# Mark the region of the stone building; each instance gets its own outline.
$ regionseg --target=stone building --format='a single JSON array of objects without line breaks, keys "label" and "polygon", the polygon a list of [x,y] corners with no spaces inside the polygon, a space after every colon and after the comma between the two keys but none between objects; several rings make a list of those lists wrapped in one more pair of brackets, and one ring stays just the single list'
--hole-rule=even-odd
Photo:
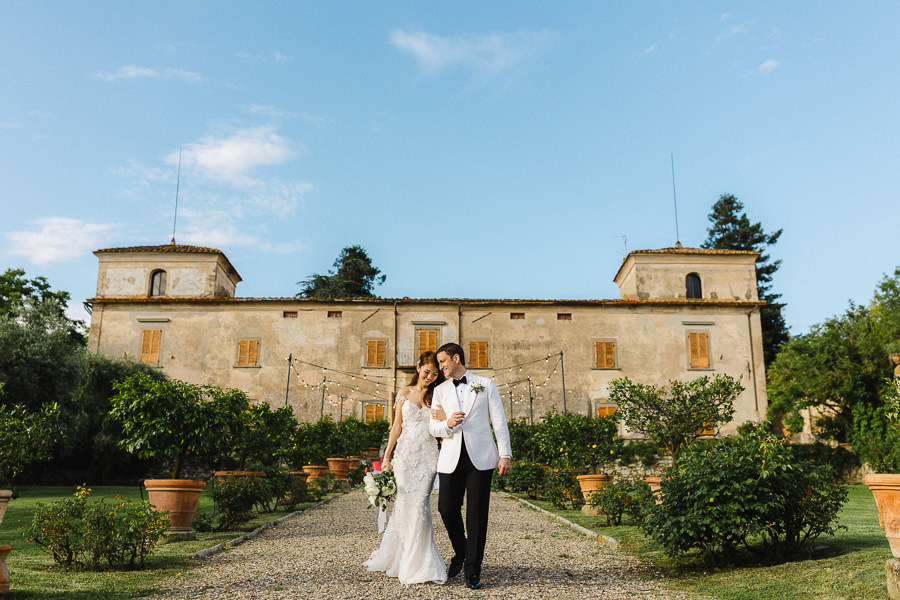
[{"label": "stone building", "polygon": [[92,310],[89,348],[111,356],[129,356],[163,369],[169,376],[195,383],[240,388],[252,398],[279,406],[290,404],[300,420],[317,420],[321,414],[369,419],[389,415],[393,394],[408,381],[419,352],[455,340],[467,351],[467,366],[474,372],[494,377],[504,398],[508,418],[540,418],[549,408],[605,415],[615,409],[608,399],[609,382],[622,375],[646,384],[723,373],[742,378],[745,389],[736,403],[735,421],[723,428],[728,433],[743,421],[764,419],[767,404],[755,267],[758,253],[678,247],[630,252],[615,276],[621,298],[600,300],[444,299],[379,298],[355,299],[240,298],[234,294],[241,277],[225,255],[217,249],[172,244],[97,250],[99,267],[96,297],[87,301]]}]

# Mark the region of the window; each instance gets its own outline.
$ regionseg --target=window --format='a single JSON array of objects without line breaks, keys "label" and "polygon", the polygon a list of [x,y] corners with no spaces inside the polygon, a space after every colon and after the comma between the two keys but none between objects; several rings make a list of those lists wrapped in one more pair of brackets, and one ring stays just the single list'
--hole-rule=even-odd
[{"label": "window", "polygon": [[616,357],[615,342],[607,340],[608,341],[595,341],[595,360],[594,367],[598,369],[612,369],[616,368]]},{"label": "window", "polygon": [[150,287],[150,297],[158,297],[166,295],[166,285],[167,275],[165,270],[156,270],[151,274]]},{"label": "window", "polygon": [[298,316],[298,312],[296,311],[283,311],[283,318],[297,318]]},{"label": "window", "polygon": [[715,431],[712,423],[704,423],[703,427],[697,431],[697,436],[713,436],[715,433]]},{"label": "window", "polygon": [[517,312],[511,312],[510,315],[510,319],[515,320],[524,320],[525,318],[525,313]]},{"label": "window", "polygon": [[369,340],[366,344],[366,367],[385,367],[386,346],[386,342],[383,340]]},{"label": "window", "polygon": [[257,366],[258,362],[258,340],[254,339],[239,340],[238,357],[237,366],[242,367],[253,366]]},{"label": "window", "polygon": [[436,351],[438,346],[438,330],[434,329],[420,329],[416,331],[418,356],[427,351]]},{"label": "window", "polygon": [[605,405],[596,407],[597,417],[605,417],[613,415],[616,411],[616,406],[612,405]]},{"label": "window", "polygon": [[161,335],[161,330],[155,329],[153,330],[142,330],[141,353],[140,361],[146,364],[159,365],[159,354]]},{"label": "window", "polygon": [[330,318],[342,318],[342,311],[328,311],[326,315]]},{"label": "window", "polygon": [[572,314],[570,313],[557,313],[557,320],[570,321],[572,320]]},{"label": "window", "polygon": [[690,368],[702,369],[706,369],[710,368],[709,351],[709,345],[708,334],[704,332],[692,332],[688,334],[688,340],[690,363]]},{"label": "window", "polygon": [[687,275],[685,279],[686,291],[686,298],[691,299],[702,299],[702,291],[701,280],[698,274],[692,273]]},{"label": "window", "polygon": [[385,408],[383,404],[373,404],[369,403],[365,405],[365,414],[364,419],[367,424],[375,420],[384,419],[384,408]]},{"label": "window", "polygon": [[468,344],[468,360],[470,368],[487,368],[489,363],[488,356],[488,341],[470,341]]}]

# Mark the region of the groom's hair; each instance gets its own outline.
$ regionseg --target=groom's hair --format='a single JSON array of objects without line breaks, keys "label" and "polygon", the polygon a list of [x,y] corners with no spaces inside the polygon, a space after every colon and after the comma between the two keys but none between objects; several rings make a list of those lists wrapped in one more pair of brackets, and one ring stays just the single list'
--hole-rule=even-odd
[{"label": "groom's hair", "polygon": [[439,349],[438,347],[437,353],[443,352],[447,354],[452,358],[454,355],[458,355],[460,359],[460,364],[465,366],[465,355],[462,347],[458,344],[450,342],[443,344]]}]

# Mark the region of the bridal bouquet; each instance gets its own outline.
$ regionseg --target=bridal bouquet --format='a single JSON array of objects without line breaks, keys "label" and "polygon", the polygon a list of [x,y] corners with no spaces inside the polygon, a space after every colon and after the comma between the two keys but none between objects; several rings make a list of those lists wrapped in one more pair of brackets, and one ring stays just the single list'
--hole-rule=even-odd
[{"label": "bridal bouquet", "polygon": [[386,511],[388,502],[392,502],[395,498],[397,489],[395,477],[393,471],[382,471],[378,472],[370,472],[365,475],[363,481],[363,489],[371,505],[380,509]]}]

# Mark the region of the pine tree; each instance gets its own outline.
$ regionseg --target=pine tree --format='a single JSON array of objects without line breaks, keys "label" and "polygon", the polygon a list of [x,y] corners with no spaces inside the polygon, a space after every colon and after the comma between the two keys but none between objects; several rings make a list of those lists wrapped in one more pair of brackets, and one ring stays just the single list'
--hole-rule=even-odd
[{"label": "pine tree", "polygon": [[[702,248],[745,250],[764,253],[767,248],[776,243],[784,230],[780,229],[771,234],[763,230],[761,223],[751,223],[744,210],[743,204],[732,194],[722,194],[714,205],[708,217],[711,224],[708,230],[708,239],[701,244]],[[781,260],[771,261],[767,254],[761,254],[756,266],[757,290],[760,299],[768,303],[760,309],[765,366],[770,365],[781,347],[790,338],[782,312],[786,303],[778,302],[782,295],[771,292],[773,276],[780,266]]]},{"label": "pine tree", "polygon": [[383,284],[386,279],[386,275],[380,275],[380,269],[374,266],[365,249],[360,246],[354,245],[343,249],[327,275],[314,274],[305,280],[297,284],[301,286],[301,291],[295,296],[302,297],[347,298],[360,297],[374,297],[373,286]]}]

